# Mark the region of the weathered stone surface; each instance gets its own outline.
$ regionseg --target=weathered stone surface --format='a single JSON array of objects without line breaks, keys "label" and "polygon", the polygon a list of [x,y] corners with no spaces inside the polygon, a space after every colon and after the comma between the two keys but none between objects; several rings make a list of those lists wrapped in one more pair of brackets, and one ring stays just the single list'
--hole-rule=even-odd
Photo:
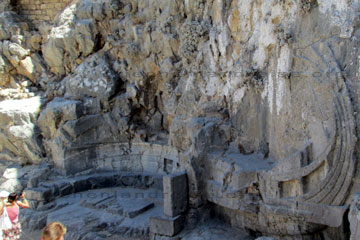
[{"label": "weathered stone surface", "polygon": [[[13,12],[5,11],[0,14],[0,66],[1,86],[10,87],[14,87],[14,83],[18,83],[24,80],[23,78],[32,80],[37,85],[42,74],[47,74],[47,68],[42,57],[38,54],[41,38],[36,40],[32,35],[39,36],[39,34],[35,33],[30,30],[29,24]],[[18,89],[19,92],[25,92],[24,89]],[[11,78],[12,83],[11,84],[9,76],[13,76]],[[23,99],[26,96],[22,96]],[[35,43],[37,43],[37,47]]]},{"label": "weathered stone surface", "polygon": [[39,97],[35,97],[33,98],[18,100],[10,100],[1,102],[0,107],[0,118],[1,126],[0,135],[1,151],[8,160],[20,162],[24,163],[28,162],[33,163],[37,163],[41,162],[44,153],[39,130],[36,125],[36,120],[42,106],[44,100]]},{"label": "weathered stone surface", "polygon": [[150,232],[156,234],[163,235],[171,237],[175,235],[180,232],[183,228],[184,221],[184,217],[180,215],[179,216],[173,217],[159,216],[161,217],[151,217],[150,220]]},{"label": "weathered stone surface", "polygon": [[350,211],[348,217],[348,218],[350,225],[350,231],[351,233],[350,240],[355,240],[360,238],[360,207],[359,203],[360,195],[358,194],[357,194],[353,196],[353,199],[350,207]]},{"label": "weathered stone surface", "polygon": [[18,192],[23,190],[25,186],[24,186],[25,184],[20,181],[19,180],[15,178],[16,179],[10,179],[3,181],[3,182],[0,186],[1,189],[4,189],[9,192]]},{"label": "weathered stone surface", "polygon": [[[64,10],[58,17],[59,26],[52,28],[45,44],[42,45],[42,50],[44,54],[44,58],[49,66],[50,66],[53,72],[61,74],[70,72],[75,65],[77,59],[82,59],[92,53],[97,44],[96,36],[99,32],[95,23],[95,19],[91,19],[91,16],[83,16],[79,13],[78,13],[79,19],[75,16],[76,12],[81,12],[82,6],[77,7],[77,4],[73,4]],[[91,3],[85,1],[83,2],[92,8]],[[67,55],[65,59],[62,56]]]},{"label": "weathered stone surface", "polygon": [[278,215],[282,215],[287,216],[291,215],[298,216],[304,219],[308,222],[326,225],[332,227],[340,227],[343,221],[343,216],[348,207],[346,206],[337,207],[325,205],[304,203],[300,202],[295,203],[290,203],[282,206],[280,202],[276,205],[268,205],[266,204],[262,205],[260,211],[264,213],[270,215],[274,213]]},{"label": "weathered stone surface", "polygon": [[33,54],[24,58],[24,59],[19,62],[19,66],[17,67],[17,71],[19,74],[24,76],[36,83],[38,83],[42,73],[46,72],[46,67],[42,58],[37,54]]},{"label": "weathered stone surface", "polygon": [[47,201],[50,200],[51,196],[51,189],[48,189],[41,187],[37,188],[27,188],[25,192],[26,195],[29,200],[43,201]]},{"label": "weathered stone surface", "polygon": [[63,80],[64,84],[66,87],[65,97],[70,98],[81,99],[85,97],[93,97],[102,100],[108,100],[117,90],[119,84],[118,79],[119,80],[115,73],[114,73],[105,57],[95,55],[89,59],[84,62],[78,67],[76,69],[74,73]]},{"label": "weathered stone surface", "polygon": [[[100,208],[105,210],[110,213],[115,214],[129,218],[134,218],[154,207],[154,203],[148,200],[144,200],[146,194],[139,192],[134,191],[126,193],[128,196],[123,195],[117,196],[117,194],[103,194],[99,197],[94,195],[91,199],[87,200],[81,202],[81,205],[85,207],[96,209]],[[132,195],[134,195],[135,199],[128,199]]]},{"label": "weathered stone surface", "polygon": [[47,104],[46,108],[42,111],[39,117],[38,122],[39,126],[43,133],[44,137],[49,138],[54,137],[57,129],[60,122],[64,121],[75,120],[79,118],[82,114],[82,106],[80,101],[63,99],[64,98],[57,98]]},{"label": "weathered stone surface", "polygon": [[0,13],[4,11],[9,9],[10,5],[10,0],[5,0],[1,2],[0,5]]},{"label": "weathered stone surface", "polygon": [[[52,200],[56,198],[66,196],[75,193],[86,191],[92,189],[97,189],[106,188],[112,186],[132,187],[135,188],[144,189],[151,188],[159,190],[155,192],[149,197],[158,198],[158,195],[162,195],[161,176],[155,176],[134,174],[128,173],[128,174],[116,172],[108,172],[106,173],[91,174],[89,175],[76,177],[63,179],[63,178],[47,182],[46,179],[37,184],[37,188],[28,188],[28,189],[32,191],[35,197],[41,195],[45,192],[50,195],[46,200]],[[140,203],[141,206],[145,205],[145,207],[136,208],[129,213],[128,216],[133,216],[145,209],[146,210],[151,207],[151,203]],[[122,213],[132,209],[124,207]],[[42,201],[42,199],[34,198],[28,198],[37,201]],[[29,181],[33,178],[30,178],[28,182],[28,187],[29,187]],[[34,174],[35,175],[42,171],[39,171]],[[21,176],[17,176],[17,178],[22,178]],[[143,197],[139,194],[139,198]],[[134,180],[132,182],[128,179]],[[50,190],[50,193],[47,191]]]},{"label": "weathered stone surface", "polygon": [[[77,240],[84,239],[95,239],[108,238],[112,237],[116,239],[126,238],[141,239],[147,238],[149,231],[149,219],[151,215],[156,215],[160,213],[162,196],[160,193],[155,199],[153,195],[154,189],[140,189],[112,187],[82,192],[64,197],[57,198],[52,204],[46,204],[36,210],[30,209],[22,209],[20,220],[24,229],[31,229],[35,234],[39,228],[43,228],[43,224],[47,224],[54,221],[60,221],[67,226],[68,231],[66,237]],[[107,210],[111,208],[115,209],[116,205],[119,204],[125,208],[127,207],[131,208],[131,200],[138,206],[140,201],[146,202],[154,202],[153,207],[149,208],[142,212],[138,212],[136,217],[132,218],[125,216],[111,213]],[[34,240],[31,235],[27,235],[28,239]],[[143,197],[139,197],[142,193]]]},{"label": "weathered stone surface", "polygon": [[50,170],[51,165],[44,163],[42,164],[22,166],[17,164],[12,163],[6,168],[1,179],[0,189],[5,190],[9,192],[20,192],[29,186],[33,187],[37,187],[37,181],[42,180],[47,180],[51,171]]},{"label": "weathered stone surface", "polygon": [[[89,145],[77,148],[69,148],[64,144],[56,141],[48,143],[53,149],[54,159],[54,160],[58,159],[59,163],[58,167],[66,174],[72,174],[90,169],[105,170],[109,171],[116,170],[128,172],[142,172],[160,174],[167,168],[169,172],[174,172],[178,170],[179,158],[178,153],[172,148],[165,145],[157,144],[139,143],[135,143],[130,146],[126,143],[112,143],[97,145],[89,144]],[[83,129],[88,130],[89,124],[82,125],[76,122],[70,127],[65,130],[75,136],[79,133],[82,133]],[[88,119],[93,124],[101,124],[101,118],[93,117]],[[170,160],[173,164],[171,168],[169,166]],[[83,141],[82,143],[88,139],[78,139]],[[86,162],[80,160],[86,158]],[[109,139],[108,135],[103,136]],[[63,149],[59,149],[62,145]],[[66,159],[64,160],[64,155]]]},{"label": "weathered stone surface", "polygon": [[175,236],[176,237],[172,237],[162,236],[156,235],[152,237],[149,239],[154,240],[179,240],[182,238]]},{"label": "weathered stone surface", "polygon": [[171,217],[175,217],[181,214],[187,210],[188,204],[188,188],[187,173],[174,173],[176,174],[165,175],[163,178],[164,203],[164,215]]}]

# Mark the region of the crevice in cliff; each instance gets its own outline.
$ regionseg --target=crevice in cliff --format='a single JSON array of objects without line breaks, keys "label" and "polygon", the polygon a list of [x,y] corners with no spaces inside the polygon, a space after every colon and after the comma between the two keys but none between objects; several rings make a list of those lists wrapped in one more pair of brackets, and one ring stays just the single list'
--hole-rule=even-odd
[{"label": "crevice in cliff", "polygon": [[94,42],[95,42],[95,45],[93,49],[93,52],[97,52],[101,50],[104,46],[105,45],[105,41],[103,37],[99,32],[98,34],[96,34]]},{"label": "crevice in cliff", "polygon": [[350,212],[350,209],[347,209],[344,214],[343,217],[342,231],[342,235],[345,235],[345,238],[343,239],[350,239],[351,230],[350,229],[350,224],[348,216]]}]

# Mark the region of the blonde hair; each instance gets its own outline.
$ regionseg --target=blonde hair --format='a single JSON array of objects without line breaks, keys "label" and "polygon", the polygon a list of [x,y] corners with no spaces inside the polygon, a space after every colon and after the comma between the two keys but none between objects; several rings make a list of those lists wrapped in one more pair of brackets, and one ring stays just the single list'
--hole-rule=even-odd
[{"label": "blonde hair", "polygon": [[42,240],[58,240],[58,239],[66,234],[67,228],[60,222],[52,222],[45,227],[42,232]]}]

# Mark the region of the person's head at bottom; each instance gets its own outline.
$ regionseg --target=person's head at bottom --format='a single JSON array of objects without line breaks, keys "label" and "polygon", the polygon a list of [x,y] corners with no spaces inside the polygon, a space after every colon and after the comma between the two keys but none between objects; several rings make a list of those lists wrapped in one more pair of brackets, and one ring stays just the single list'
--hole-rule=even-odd
[{"label": "person's head at bottom", "polygon": [[42,236],[41,240],[63,240],[66,233],[67,229],[62,223],[58,222],[52,222],[45,227],[42,232]]}]

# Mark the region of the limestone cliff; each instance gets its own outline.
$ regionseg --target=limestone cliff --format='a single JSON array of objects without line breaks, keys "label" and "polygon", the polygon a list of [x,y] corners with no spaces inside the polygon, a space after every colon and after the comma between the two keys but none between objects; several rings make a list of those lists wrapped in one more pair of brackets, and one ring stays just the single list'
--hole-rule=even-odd
[{"label": "limestone cliff", "polygon": [[[210,202],[218,214],[229,220],[232,226],[268,235],[300,237],[327,236],[344,226],[343,216],[353,193],[359,191],[357,172],[360,100],[359,77],[359,14],[360,2],[356,0],[172,0],[77,0],[70,3],[51,21],[40,23],[14,11],[22,8],[6,1],[0,4],[0,70],[1,96],[5,101],[1,102],[1,156],[5,160],[36,164],[44,161],[51,162],[64,175],[77,174],[88,170],[139,172],[150,174],[161,174],[184,171],[188,174],[190,207],[196,209]],[[24,99],[37,100],[38,108],[25,110],[18,116],[7,99]],[[335,233],[342,237],[349,233]]]}]

